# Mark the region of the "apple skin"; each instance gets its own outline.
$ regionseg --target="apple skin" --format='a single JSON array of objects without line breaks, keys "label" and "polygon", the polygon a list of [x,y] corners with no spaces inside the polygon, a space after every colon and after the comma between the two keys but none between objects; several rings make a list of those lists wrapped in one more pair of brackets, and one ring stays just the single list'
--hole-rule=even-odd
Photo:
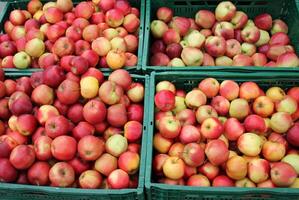
[{"label": "apple skin", "polygon": [[117,169],[113,171],[109,174],[109,175],[107,179],[108,185],[113,189],[119,189],[128,188],[129,184],[129,176],[126,172],[121,169]]},{"label": "apple skin", "polygon": [[265,181],[268,179],[270,170],[270,165],[268,161],[267,160],[258,158],[259,159],[254,159],[250,161],[249,160],[248,167],[248,176],[252,182],[257,183],[257,184]]},{"label": "apple skin", "polygon": [[225,97],[221,96],[216,96],[212,98],[211,105],[217,112],[219,115],[223,116],[227,115],[227,114],[229,111],[230,103]]},{"label": "apple skin", "polygon": [[172,144],[171,145],[169,149],[168,154],[170,156],[176,156],[182,158],[183,158],[183,156],[185,144],[184,144],[177,142]]},{"label": "apple skin", "polygon": [[284,133],[286,132],[292,127],[293,123],[292,118],[290,114],[285,112],[277,112],[273,114],[271,118],[270,125],[273,131],[277,132],[278,133]]},{"label": "apple skin", "polygon": [[35,154],[37,159],[41,161],[45,161],[50,159],[52,157],[51,148],[52,139],[50,137],[41,135],[43,136],[38,137],[34,142],[34,148]]},{"label": "apple skin", "polygon": [[231,22],[233,25],[234,29],[240,29],[244,28],[244,27],[246,24],[248,20],[248,18],[247,14],[241,11],[236,11],[235,15],[234,16],[231,21]]},{"label": "apple skin", "polygon": [[217,95],[218,93],[220,84],[219,83],[216,79],[212,78],[207,78],[203,80],[198,84],[198,87],[201,91],[205,93],[205,95],[209,98],[211,98]]},{"label": "apple skin", "polygon": [[66,161],[71,160],[75,156],[77,148],[77,143],[75,139],[70,136],[62,135],[63,136],[59,136],[54,139],[51,144],[51,150],[53,157],[57,159],[62,161]]},{"label": "apple skin", "polygon": [[288,52],[284,53],[278,56],[276,65],[280,67],[295,67],[299,66],[299,59],[295,53],[291,52]]},{"label": "apple skin", "polygon": [[1,137],[0,135],[0,147],[1,151],[0,156],[2,158],[9,158],[10,155],[12,150],[18,145],[17,141],[13,138],[10,136],[6,135],[2,135]]},{"label": "apple skin", "polygon": [[181,39],[180,36],[180,34],[176,31],[175,30],[170,28],[171,29],[166,30],[165,33],[164,33],[162,38],[164,43],[167,45],[171,44],[172,43],[179,43]]},{"label": "apple skin", "polygon": [[78,141],[85,136],[89,135],[93,135],[95,131],[95,127],[87,122],[84,121],[80,121],[72,130],[72,136]]},{"label": "apple skin", "polygon": [[180,36],[185,36],[187,33],[191,25],[190,20],[189,22],[188,18],[176,16],[175,17],[174,16],[168,25],[170,28],[179,33]]},{"label": "apple skin", "polygon": [[212,186],[215,187],[233,187],[235,186],[234,181],[230,178],[224,175],[220,175],[216,177],[215,177],[212,183]]},{"label": "apple skin", "polygon": [[75,180],[75,174],[74,170],[71,165],[65,162],[56,162],[51,168],[49,172],[49,179],[51,183],[51,185],[55,187],[68,187],[72,185]]},{"label": "apple skin", "polygon": [[154,148],[160,153],[167,153],[170,149],[173,143],[173,141],[174,140],[170,139],[164,137],[159,133],[158,133],[154,135],[153,144]]},{"label": "apple skin", "polygon": [[37,127],[37,121],[33,115],[29,114],[25,114],[18,116],[17,121],[17,129],[19,133],[23,135],[28,136],[32,134],[34,134],[33,133]]},{"label": "apple skin", "polygon": [[35,155],[34,151],[32,147],[27,145],[19,145],[13,149],[10,155],[9,159],[11,163],[15,168],[20,170],[27,169],[34,163],[35,159]]},{"label": "apple skin", "polygon": [[130,142],[135,142],[139,140],[141,138],[142,134],[142,124],[140,122],[134,121],[128,121],[124,126],[124,135],[128,140]]},{"label": "apple skin", "polygon": [[276,186],[281,187],[287,187],[291,185],[295,180],[297,176],[297,174],[295,170],[290,164],[282,162],[276,162],[278,163],[273,163],[270,173],[271,175],[271,179]]},{"label": "apple skin", "polygon": [[240,120],[245,118],[249,113],[249,108],[250,110],[248,103],[245,99],[237,98],[239,99],[233,99],[235,100],[231,101],[229,112],[230,117],[232,117],[236,118]]},{"label": "apple skin", "polygon": [[2,182],[7,182],[7,183],[16,181],[17,179],[18,173],[17,171],[10,162],[9,159],[4,158],[0,158],[0,178]]},{"label": "apple skin", "polygon": [[127,151],[123,153],[122,153],[118,159],[118,164],[119,168],[123,170],[129,174],[131,175],[136,173],[138,171],[139,167],[140,159],[139,154],[134,152]]},{"label": "apple skin", "polygon": [[237,145],[239,150],[244,154],[248,156],[256,156],[261,152],[262,148],[262,140],[257,134],[251,133],[244,133],[238,138]]},{"label": "apple skin", "polygon": [[[105,149],[105,145],[103,140],[99,138],[92,135],[88,135],[83,137],[79,140],[77,149],[78,151],[79,156],[83,159],[87,161],[93,161],[100,157],[104,151]],[[85,153],[88,152],[90,153]]]},{"label": "apple skin", "polygon": [[228,118],[224,124],[224,134],[227,139],[231,141],[235,141],[245,132],[245,128],[243,124],[242,124],[235,118]]},{"label": "apple skin", "polygon": [[284,157],[286,152],[286,148],[284,144],[278,142],[272,141],[266,141],[263,145],[262,151],[263,157],[269,161],[273,162],[278,161],[279,161]]},{"label": "apple skin", "polygon": [[197,167],[201,165],[202,165],[205,159],[205,155],[204,151],[200,145],[196,143],[190,143],[186,145],[185,144],[183,151],[182,158],[187,165],[193,167]]},{"label": "apple skin", "polygon": [[196,111],[195,114],[197,122],[201,124],[207,119],[213,117],[217,118],[218,116],[217,112],[216,111],[212,106],[208,105],[204,105],[200,106]]},{"label": "apple skin", "polygon": [[52,49],[52,53],[56,54],[57,56],[61,57],[73,54],[75,47],[74,42],[70,39],[66,37],[61,37],[55,42]]},{"label": "apple skin", "polygon": [[297,163],[299,159],[299,155],[297,154],[289,154],[285,156],[281,161],[289,164],[296,170],[297,174],[299,174],[299,170],[298,165],[295,164]]},{"label": "apple skin", "polygon": [[110,9],[110,10],[106,12],[105,17],[105,21],[109,26],[114,28],[119,26],[123,24],[124,19],[124,15],[122,11],[119,9],[117,9],[113,8],[115,9]]},{"label": "apple skin", "polygon": [[219,139],[215,139],[208,142],[205,149],[205,153],[207,157],[211,164],[216,166],[220,165],[224,163],[228,160],[229,154],[229,153],[228,149],[226,145],[223,141]]}]

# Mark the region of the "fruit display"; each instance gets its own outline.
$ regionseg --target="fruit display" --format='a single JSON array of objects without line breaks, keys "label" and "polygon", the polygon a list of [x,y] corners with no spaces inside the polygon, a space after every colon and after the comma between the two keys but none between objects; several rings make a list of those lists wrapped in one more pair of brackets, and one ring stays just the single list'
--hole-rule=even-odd
[{"label": "fruit display", "polygon": [[173,67],[196,66],[253,66],[276,67],[299,67],[299,60],[291,40],[288,34],[288,26],[285,21],[279,18],[272,18],[271,14],[264,12],[256,14],[251,20],[248,15],[252,16],[252,13],[246,13],[238,9],[236,5],[229,1],[223,1],[218,3],[214,10],[199,9],[193,16],[189,18],[184,16],[175,16],[176,8],[164,7],[160,7],[153,11],[153,18],[150,25],[151,40],[149,50],[150,57],[148,63],[151,66],[169,66]]},{"label": "fruit display", "polygon": [[152,143],[153,152],[151,177],[153,182],[174,185],[181,185],[203,187],[252,187],[267,188],[282,187],[299,188],[299,106],[299,87],[294,85],[285,90],[281,85],[269,84],[265,86],[264,82],[244,81],[235,81],[231,79],[224,79],[218,80],[212,77],[188,80],[188,84],[182,84],[185,77],[177,74],[171,78],[164,79],[167,76],[160,76],[156,79],[155,92],[153,98],[155,104],[154,123],[154,129]]},{"label": "fruit display", "polygon": [[78,56],[81,58],[80,65],[83,68],[77,72],[86,71],[88,67],[106,68],[115,70],[119,68],[136,66],[138,61],[137,54],[139,39],[140,12],[138,8],[132,7],[128,0],[105,0],[81,1],[75,4],[72,0],[63,0],[51,1],[44,4],[38,0],[30,0],[27,5],[27,9],[15,9],[10,12],[7,21],[3,21],[4,30],[0,37],[0,67],[5,68],[15,68],[19,69],[36,68],[40,68],[45,69],[52,65],[64,65],[61,63],[69,63],[71,68],[75,68],[79,65],[73,57]]},{"label": "fruit display", "polygon": [[139,175],[138,175],[141,158],[141,142],[143,130],[143,118],[144,86],[145,80],[131,75],[124,69],[118,69],[106,76],[100,71],[94,68],[90,68],[81,76],[76,75],[71,72],[66,74],[54,65],[41,72],[34,72],[30,77],[25,76],[15,79],[5,78],[2,70],[0,74],[0,161],[0,182],[27,184],[42,186],[67,187],[73,187],[87,189],[95,189],[99,188],[112,189],[137,188]]}]

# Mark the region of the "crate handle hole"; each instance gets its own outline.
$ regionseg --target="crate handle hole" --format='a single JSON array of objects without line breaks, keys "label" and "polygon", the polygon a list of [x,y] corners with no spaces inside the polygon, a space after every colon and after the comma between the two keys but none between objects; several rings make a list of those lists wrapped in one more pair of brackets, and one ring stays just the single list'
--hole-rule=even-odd
[{"label": "crate handle hole", "polygon": [[174,3],[173,1],[174,5],[180,6],[184,6],[188,5],[186,1],[174,1]]},{"label": "crate handle hole", "polygon": [[259,1],[255,2],[255,5],[267,5],[269,3],[266,1]]}]

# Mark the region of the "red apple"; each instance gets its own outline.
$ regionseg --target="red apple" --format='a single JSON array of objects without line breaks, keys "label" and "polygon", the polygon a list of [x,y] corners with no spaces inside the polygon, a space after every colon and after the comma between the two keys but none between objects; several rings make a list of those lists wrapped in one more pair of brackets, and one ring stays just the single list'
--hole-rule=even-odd
[{"label": "red apple", "polygon": [[27,169],[34,163],[35,159],[35,155],[34,151],[32,147],[27,145],[19,145],[13,149],[10,155],[10,157],[9,159],[11,163],[15,168],[20,170]]},{"label": "red apple", "polygon": [[31,184],[36,185],[47,185],[49,181],[49,177],[50,165],[46,162],[39,161],[35,163],[28,169],[27,175],[28,179],[28,180]]},{"label": "red apple", "polygon": [[0,176],[1,182],[12,182],[16,181],[18,174],[17,170],[14,167],[10,162],[8,159],[4,158],[0,158]]},{"label": "red apple", "polygon": [[109,185],[112,189],[121,189],[128,188],[129,184],[129,176],[126,172],[121,169],[117,169],[113,171],[108,175],[107,181]]},{"label": "red apple", "polygon": [[272,19],[271,15],[267,13],[264,13],[259,15],[254,18],[254,22],[257,27],[264,30],[268,30],[267,31],[271,29],[272,27]]},{"label": "red apple", "polygon": [[49,172],[49,180],[51,181],[51,185],[53,186],[60,187],[68,187],[72,185],[75,180],[75,174],[74,170],[71,165],[65,162],[58,162],[52,166]]},{"label": "red apple", "polygon": [[105,149],[105,145],[103,140],[97,137],[90,135],[88,135],[83,137],[79,140],[77,149],[78,151],[79,156],[83,159],[89,161],[93,161],[100,157],[104,151]]},{"label": "red apple", "polygon": [[205,149],[205,153],[208,159],[211,163],[212,164],[216,166],[224,163],[228,160],[229,156],[229,153],[228,148],[225,143],[221,140],[219,139],[215,139],[217,140],[212,140],[208,142]]},{"label": "red apple", "polygon": [[86,121],[93,125],[103,122],[106,116],[107,110],[104,103],[101,101],[96,99],[92,99],[85,104],[83,108],[83,116]]},{"label": "red apple", "polygon": [[77,148],[77,143],[75,139],[69,136],[61,135],[63,136],[59,136],[54,139],[51,144],[51,150],[53,157],[59,160],[65,161],[70,160],[75,156]]}]

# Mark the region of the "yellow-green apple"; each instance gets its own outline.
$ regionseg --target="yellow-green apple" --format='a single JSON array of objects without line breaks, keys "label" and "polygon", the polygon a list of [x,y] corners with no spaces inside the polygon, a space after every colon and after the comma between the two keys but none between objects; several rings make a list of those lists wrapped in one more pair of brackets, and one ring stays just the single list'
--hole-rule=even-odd
[{"label": "yellow-green apple", "polygon": [[265,54],[261,53],[254,53],[252,56],[253,65],[256,66],[263,66],[267,64],[267,58]]},{"label": "yellow-green apple", "polygon": [[225,55],[231,58],[232,58],[236,55],[241,54],[241,46],[238,40],[234,39],[228,39],[230,40],[226,40],[226,51]]},{"label": "yellow-green apple", "polygon": [[128,188],[129,186],[129,176],[126,172],[121,169],[117,169],[112,172],[111,172],[107,178],[108,185],[113,189],[121,189]]},{"label": "yellow-green apple", "polygon": [[28,169],[28,170],[27,174],[28,180],[31,184],[36,185],[47,185],[49,181],[49,176],[50,166],[47,162],[39,161],[35,163]]},{"label": "yellow-green apple", "polygon": [[197,30],[193,30],[189,32],[188,33],[184,38],[184,41],[186,41],[188,47],[192,47],[201,48],[204,44],[205,40],[205,36]]},{"label": "yellow-green apple", "polygon": [[73,137],[65,135],[62,135],[57,137],[52,141],[51,146],[51,152],[54,158],[55,158],[62,161],[67,161],[72,159],[76,155],[77,147],[77,143],[75,139]]},{"label": "yellow-green apple", "polygon": [[65,13],[71,11],[72,11],[73,7],[73,2],[70,0],[57,0],[56,3],[56,7]]},{"label": "yellow-green apple", "polygon": [[211,107],[213,106],[207,105],[203,105],[201,106],[196,110],[195,114],[197,122],[201,124],[203,123],[203,121],[209,118],[213,117],[217,118],[218,116],[217,112],[216,112],[215,108]]},{"label": "yellow-green apple", "polygon": [[173,12],[172,9],[171,9],[167,7],[161,7],[157,10],[156,14],[158,19],[164,21],[166,23],[170,22],[173,16]]},{"label": "yellow-green apple", "polygon": [[216,96],[212,98],[211,105],[216,111],[219,115],[224,116],[226,116],[229,111],[230,103],[225,97],[221,96]]},{"label": "yellow-green apple", "polygon": [[291,188],[299,188],[299,178],[296,178],[292,185],[288,186]]},{"label": "yellow-green apple", "polygon": [[185,164],[183,160],[178,157],[170,157],[166,159],[163,165],[163,172],[166,177],[172,179],[176,180],[182,178],[184,176],[184,172]]},{"label": "yellow-green apple", "polygon": [[238,98],[239,94],[239,86],[235,81],[229,80],[225,80],[221,82],[219,90],[219,94],[224,97],[228,100],[230,101],[235,99]]},{"label": "yellow-green apple", "polygon": [[205,160],[205,153],[201,146],[197,143],[190,143],[186,145],[185,145],[183,150],[182,157],[182,158],[187,165],[193,167],[197,167],[203,164]]},{"label": "yellow-green apple", "polygon": [[235,186],[238,187],[243,187],[252,188],[256,187],[255,183],[251,181],[251,180],[247,178],[243,178],[243,179],[238,180],[235,182]]},{"label": "yellow-green apple", "polygon": [[42,135],[35,140],[34,145],[34,149],[36,157],[39,160],[44,161],[48,160],[52,157],[51,148],[52,139],[50,137],[43,135]]},{"label": "yellow-green apple", "polygon": [[289,164],[296,170],[297,174],[299,174],[299,167],[297,163],[299,162],[299,155],[297,154],[290,154],[286,155],[284,158],[283,157],[281,161]]},{"label": "yellow-green apple", "polygon": [[180,57],[181,53],[183,49],[181,45],[177,43],[174,43],[167,45],[166,49],[166,53],[169,58],[172,59],[178,57]]},{"label": "yellow-green apple", "polygon": [[113,105],[119,103],[120,100],[123,95],[124,91],[123,91],[122,87],[113,81],[108,80],[103,83],[102,84],[99,89],[99,96],[101,100],[105,103],[109,105]]},{"label": "yellow-green apple", "polygon": [[266,96],[260,96],[256,98],[253,103],[253,111],[258,115],[262,117],[267,117],[271,116],[274,111],[274,104],[270,98]]},{"label": "yellow-green apple", "polygon": [[277,60],[276,65],[280,67],[298,67],[299,65],[299,59],[297,55],[295,53],[291,52],[288,52],[284,53],[278,56]]},{"label": "yellow-green apple", "polygon": [[153,37],[158,38],[162,38],[164,34],[168,29],[168,27],[166,23],[160,20],[155,20],[151,22],[151,32],[153,36]]},{"label": "yellow-green apple", "polygon": [[212,164],[210,163],[212,162],[207,162],[205,163],[198,168],[198,171],[204,175],[210,180],[212,181],[219,173],[219,167]]},{"label": "yellow-green apple", "polygon": [[266,96],[270,98],[273,102],[277,102],[282,100],[283,98],[284,100],[285,95],[286,95],[283,89],[279,87],[270,87],[266,92]]},{"label": "yellow-green apple", "polygon": [[163,116],[159,121],[159,128],[158,126],[161,135],[164,137],[171,139],[177,137],[180,133],[181,129],[181,125],[179,120],[172,116]]},{"label": "yellow-green apple", "polygon": [[158,92],[162,90],[168,90],[174,93],[174,94],[176,93],[176,89],[174,84],[169,81],[160,81],[160,82],[156,84],[156,92]]},{"label": "yellow-green apple", "polygon": [[290,96],[286,95],[281,101],[277,102],[275,106],[277,111],[280,112],[286,112],[290,114],[292,114],[296,112],[297,108],[297,103],[295,99]]},{"label": "yellow-green apple", "polygon": [[96,170],[102,174],[106,176],[107,176],[113,171],[116,169],[117,169],[117,158],[108,153],[104,153],[95,161],[94,166],[95,170]]},{"label": "yellow-green apple", "polygon": [[58,110],[53,106],[51,105],[43,105],[39,107],[36,114],[36,117],[38,121],[41,125],[44,125],[49,118],[56,116],[60,115],[59,114]]},{"label": "yellow-green apple", "polygon": [[230,117],[233,117],[239,119],[237,120],[241,120],[243,119],[247,116],[248,116],[250,109],[248,102],[244,99],[238,98],[231,101],[229,112]]},{"label": "yellow-green apple", "polygon": [[192,47],[186,47],[185,49],[184,47],[181,53],[181,57],[184,63],[188,66],[200,66],[203,62],[203,55],[202,51],[196,48]]},{"label": "yellow-green apple", "polygon": [[68,79],[66,79],[59,85],[57,91],[56,89],[56,94],[59,101],[64,104],[68,105],[73,104],[79,99],[80,95],[80,84],[75,81]]},{"label": "yellow-green apple", "polygon": [[116,157],[119,157],[122,153],[126,151],[128,146],[128,142],[126,138],[123,136],[119,134],[115,134],[108,138],[105,145],[106,151],[106,152],[111,154],[112,155]]},{"label": "yellow-green apple", "polygon": [[[261,47],[265,45],[269,45],[268,44],[270,40],[270,36],[268,32],[264,30],[261,30],[260,28],[260,36],[259,40],[254,44],[258,47]],[[265,52],[264,52],[262,53],[267,53]],[[260,49],[259,50],[260,52]]]},{"label": "yellow-green apple", "polygon": [[224,129],[223,125],[222,124],[218,119],[219,118],[212,117],[204,120],[201,125],[200,131],[203,136],[208,139],[215,139],[219,138],[222,133]]},{"label": "yellow-green apple", "polygon": [[49,172],[49,179],[51,183],[51,185],[58,187],[68,187],[72,185],[75,180],[75,174],[74,170],[72,166],[66,162],[56,162],[51,168]]},{"label": "yellow-green apple", "polygon": [[260,29],[268,31],[272,28],[272,18],[270,14],[266,13],[263,13],[259,15],[254,18],[254,24]]},{"label": "yellow-green apple", "polygon": [[115,37],[119,36],[119,34],[117,30],[113,28],[106,28],[106,29],[102,31],[102,36],[109,40],[109,41]]},{"label": "yellow-green apple", "polygon": [[241,49],[241,53],[248,56],[251,56],[256,53],[256,46],[253,44],[244,42],[243,44],[242,42]]},{"label": "yellow-green apple", "polygon": [[248,26],[244,28],[241,32],[241,37],[244,42],[251,43],[255,43],[259,40],[260,36],[260,32],[258,28],[254,26],[252,27],[248,27]]},{"label": "yellow-green apple", "polygon": [[297,177],[297,174],[295,170],[290,164],[283,162],[276,162],[278,163],[273,163],[270,173],[271,175],[271,179],[276,186],[281,187],[287,187],[293,184],[293,183]]},{"label": "yellow-green apple", "polygon": [[205,148],[205,154],[212,165],[216,166],[220,165],[224,163],[228,160],[229,156],[229,153],[227,145],[220,139],[216,139],[214,140],[210,140],[207,144]]},{"label": "yellow-green apple", "polygon": [[266,124],[264,119],[258,115],[252,114],[251,114],[247,116],[244,121],[244,125],[246,132],[250,132],[259,134],[263,134],[265,133],[267,129]]},{"label": "yellow-green apple", "polygon": [[214,35],[217,36],[221,36],[226,40],[235,38],[234,37],[234,28],[233,24],[229,22],[224,21],[222,22],[218,22],[214,25],[213,29],[214,31]]},{"label": "yellow-green apple", "polygon": [[184,110],[183,110],[176,114],[176,118],[180,121],[181,125],[194,125],[196,121],[196,117],[194,112],[190,109],[186,109]]},{"label": "yellow-green apple", "polygon": [[230,178],[225,175],[220,175],[218,176],[213,179],[212,186],[215,187],[234,187],[235,185],[234,181]]},{"label": "yellow-green apple", "polygon": [[265,181],[268,179],[270,170],[270,165],[268,161],[264,159],[258,158],[256,159],[254,159],[248,162],[248,176],[252,182],[257,183],[257,184]]},{"label": "yellow-green apple", "polygon": [[163,137],[160,133],[156,133],[154,136],[153,143],[154,148],[160,153],[166,153],[168,152],[170,148],[173,143],[172,139],[170,139]]},{"label": "yellow-green apple", "polygon": [[207,78],[203,79],[198,85],[198,88],[207,96],[205,97],[211,98],[217,95],[219,90],[219,83],[216,79],[212,78]]},{"label": "yellow-green apple", "polygon": [[226,163],[226,173],[228,176],[229,177],[235,180],[240,180],[246,177],[247,173],[247,163],[245,159],[243,157],[239,156],[234,156],[230,158],[229,158],[227,162]]},{"label": "yellow-green apple", "polygon": [[231,22],[232,24],[234,29],[242,29],[246,24],[248,20],[248,18],[247,14],[241,11],[236,11],[236,12],[232,19],[231,18]]},{"label": "yellow-green apple", "polygon": [[232,141],[236,141],[245,131],[244,125],[239,122],[236,118],[228,118],[224,124],[224,135],[228,140]]},{"label": "yellow-green apple", "polygon": [[283,20],[279,19],[276,19],[274,20],[273,21],[271,30],[271,34],[274,35],[275,33],[282,32],[287,34],[288,32],[288,26]]},{"label": "yellow-green apple", "polygon": [[278,133],[284,133],[286,132],[292,127],[293,123],[292,118],[290,114],[286,112],[277,112],[273,114],[271,118],[270,125],[272,130]]},{"label": "yellow-green apple", "polygon": [[197,175],[193,175],[188,178],[186,185],[190,186],[205,187],[209,187],[211,185],[209,179],[205,176],[201,174],[195,174]]},{"label": "yellow-green apple", "polygon": [[169,147],[168,155],[171,156],[176,156],[182,158],[183,158],[184,149],[185,145],[179,142],[175,142],[177,143],[172,144],[170,148]]},{"label": "yellow-green apple", "polygon": [[236,12],[236,7],[232,2],[228,1],[224,1],[220,3],[219,3],[216,8],[215,11],[215,16],[217,21],[230,21],[234,16]]},{"label": "yellow-green apple", "polygon": [[27,169],[34,163],[35,159],[35,154],[33,149],[34,148],[28,145],[18,145],[12,150],[10,155],[9,158],[10,163],[17,169],[19,170],[23,170]]},{"label": "yellow-green apple", "polygon": [[258,156],[262,149],[262,139],[257,134],[253,133],[244,133],[238,138],[237,142],[237,146],[240,151],[247,156]]},{"label": "yellow-green apple", "polygon": [[17,53],[13,56],[13,63],[16,68],[21,69],[25,69],[29,67],[31,63],[31,59],[29,55],[26,52],[22,51]]},{"label": "yellow-green apple", "polygon": [[221,57],[217,57],[215,60],[215,65],[218,66],[232,66],[233,62],[233,61],[230,57],[224,56],[219,56]]},{"label": "yellow-green apple", "polygon": [[12,30],[11,31],[10,36],[13,41],[17,41],[18,39],[22,39],[21,38],[26,36],[26,32],[24,27],[22,26],[14,26]]},{"label": "yellow-green apple", "polygon": [[210,36],[206,38],[205,45],[205,49],[207,53],[214,57],[224,56],[226,49],[226,42],[224,38],[220,36]]},{"label": "yellow-green apple", "polygon": [[196,13],[195,18],[195,20],[196,24],[202,28],[207,29],[208,29],[212,28],[216,20],[215,21],[215,17],[214,13],[208,10],[200,10]]},{"label": "yellow-green apple", "polygon": [[111,49],[118,49],[125,52],[127,49],[126,44],[124,39],[118,36],[116,37],[115,37],[110,41],[111,47]]},{"label": "yellow-green apple", "polygon": [[190,108],[197,108],[202,105],[205,105],[207,101],[207,97],[206,96],[202,91],[198,89],[195,89],[187,93],[186,98],[185,96],[185,101],[186,105]]},{"label": "yellow-green apple", "polygon": [[79,184],[81,188],[86,189],[95,189],[100,188],[100,187],[102,183],[102,177],[100,173],[95,170],[85,170],[79,177]]},{"label": "yellow-green apple", "polygon": [[175,108],[171,111],[175,114],[187,108],[185,103],[185,99],[184,97],[176,96],[175,97]]},{"label": "yellow-green apple", "polygon": [[297,147],[299,147],[299,135],[298,137],[299,124],[297,123],[295,123],[293,127],[289,129],[288,133],[287,131],[287,136],[286,138],[289,143]]}]

